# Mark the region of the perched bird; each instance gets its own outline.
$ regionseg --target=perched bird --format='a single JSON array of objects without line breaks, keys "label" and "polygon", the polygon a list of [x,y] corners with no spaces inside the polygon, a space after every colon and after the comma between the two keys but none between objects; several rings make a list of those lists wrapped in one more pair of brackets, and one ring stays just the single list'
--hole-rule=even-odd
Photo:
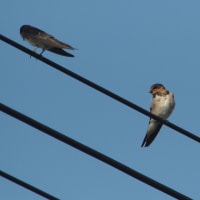
[{"label": "perched bird", "polygon": [[73,49],[76,49],[71,46],[58,40],[52,36],[41,30],[32,26],[28,25],[22,25],[20,29],[20,33],[23,39],[28,41],[31,44],[36,47],[34,50],[38,49],[36,48],[41,48],[42,50],[43,51],[39,54],[41,55],[46,50],[53,52],[57,54],[70,57],[74,57],[75,56],[63,50],[64,49],[75,50]]},{"label": "perched bird", "polygon": [[[150,110],[152,114],[154,114],[158,116],[163,119],[167,119],[169,117],[173,110],[175,106],[175,102],[173,93],[169,92],[162,84],[157,83],[157,84],[152,85],[150,89],[150,92],[153,96]],[[157,135],[162,126],[162,123],[159,122],[154,119],[150,118],[149,123],[148,129],[145,137],[141,146],[142,147],[146,147],[150,145]]]}]

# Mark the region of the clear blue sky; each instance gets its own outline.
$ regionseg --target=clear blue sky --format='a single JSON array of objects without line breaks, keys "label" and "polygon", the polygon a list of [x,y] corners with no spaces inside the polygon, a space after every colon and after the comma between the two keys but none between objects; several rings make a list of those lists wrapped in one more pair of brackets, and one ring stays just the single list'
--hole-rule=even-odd
[{"label": "clear blue sky", "polygon": [[[175,93],[176,108],[168,120],[199,136],[199,107],[200,97],[199,92],[200,78],[200,22],[199,1],[172,0],[166,1],[153,0],[135,1],[128,0],[118,1],[94,1],[90,0],[82,1],[58,1],[54,2],[46,1],[8,1],[1,2],[0,22],[2,34],[29,48],[34,49],[29,44],[23,41],[19,33],[20,25],[28,24],[39,28],[67,43],[79,49],[72,52],[76,58],[63,57],[46,51],[44,56],[122,96],[148,110],[150,106],[151,96],[148,92],[151,85],[158,82],[164,84],[167,89]],[[198,143],[165,126],[161,130],[158,136],[149,148],[140,148],[141,144],[147,129],[149,118],[121,104],[85,85],[51,68],[47,65],[1,41],[0,49],[1,53],[0,82],[1,102],[101,152],[178,191],[195,199],[199,199],[200,174],[199,147]],[[93,158],[42,133],[7,115],[0,113],[1,124],[0,129],[0,169],[5,171],[61,199],[80,200],[84,199],[91,200],[113,199],[117,200],[126,199],[164,199],[168,200],[173,198]],[[5,179],[0,178],[0,199],[8,200],[13,199],[23,199],[36,200],[43,198]]]}]

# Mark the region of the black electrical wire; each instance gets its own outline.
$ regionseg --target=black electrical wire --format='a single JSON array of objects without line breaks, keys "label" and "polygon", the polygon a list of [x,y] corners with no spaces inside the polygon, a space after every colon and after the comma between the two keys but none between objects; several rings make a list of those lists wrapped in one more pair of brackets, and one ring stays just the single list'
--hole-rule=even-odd
[{"label": "black electrical wire", "polygon": [[46,199],[53,200],[59,200],[59,199],[39,189],[19,179],[1,170],[0,171],[0,176],[4,177],[6,179],[10,180],[10,181],[15,183],[35,193],[46,198]]},{"label": "black electrical wire", "polygon": [[0,104],[0,110],[5,113],[41,131],[52,137],[73,147],[109,165],[145,183],[179,200],[190,200],[192,199],[178,192],[173,189],[166,186],[152,179],[121,163],[85,145],[61,133],[37,121],[13,109],[1,103]]},{"label": "black electrical wire", "polygon": [[97,90],[114,99],[131,108],[136,110],[141,113],[154,119],[177,131],[182,134],[198,142],[200,142],[200,137],[199,137],[184,129],[180,127],[176,126],[176,125],[155,115],[144,109],[133,103],[114,93],[104,88],[85,78],[65,68],[38,54],[13,41],[6,37],[1,34],[0,35],[0,39],[5,42],[26,53],[38,59],[52,67],[60,71],[89,86]]}]

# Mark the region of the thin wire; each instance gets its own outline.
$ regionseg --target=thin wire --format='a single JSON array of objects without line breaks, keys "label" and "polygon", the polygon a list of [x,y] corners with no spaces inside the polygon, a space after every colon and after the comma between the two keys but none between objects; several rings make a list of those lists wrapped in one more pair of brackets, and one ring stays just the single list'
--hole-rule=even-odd
[{"label": "thin wire", "polygon": [[152,179],[121,163],[111,158],[106,155],[99,152],[75,140],[51,128],[27,116],[5,105],[1,103],[0,104],[0,110],[5,113],[29,125],[60,141],[73,147],[107,164],[141,181],[165,193],[177,199],[184,200],[190,200],[192,199],[178,192],[173,189],[166,186]]},{"label": "thin wire", "polygon": [[63,67],[40,55],[39,55],[32,51],[19,44],[0,34],[0,39],[14,47],[38,59],[52,67],[64,73],[85,84],[114,99],[131,108],[136,110],[141,113],[154,119],[177,131],[182,134],[198,142],[200,142],[200,137],[199,137],[188,131],[174,124],[155,115],[133,103],[118,95],[108,90],[81,76]]},{"label": "thin wire", "polygon": [[5,172],[1,170],[0,171],[0,175],[6,179],[7,179],[27,189],[39,195],[51,200],[59,200],[59,199],[39,189],[19,179],[13,176],[8,174]]}]

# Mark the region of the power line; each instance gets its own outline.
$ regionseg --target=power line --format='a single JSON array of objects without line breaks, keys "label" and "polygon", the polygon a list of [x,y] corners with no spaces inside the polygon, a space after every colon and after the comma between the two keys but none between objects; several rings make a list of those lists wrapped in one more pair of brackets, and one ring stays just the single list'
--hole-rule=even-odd
[{"label": "power line", "polygon": [[152,179],[121,163],[111,158],[106,155],[99,152],[63,134],[39,122],[15,110],[1,103],[0,104],[0,110],[5,113],[29,125],[45,133],[50,136],[83,152],[107,164],[127,174],[128,175],[133,177],[157,189],[177,199],[184,200],[190,200],[192,199],[178,192],[173,189],[166,186]]},{"label": "power line", "polygon": [[0,39],[5,42],[26,53],[38,59],[52,67],[62,72],[87,85],[104,94],[129,107],[136,110],[141,113],[154,119],[177,131],[182,134],[198,142],[200,142],[200,137],[199,137],[184,129],[176,125],[153,114],[139,106],[114,93],[87,79],[71,71],[40,55],[39,55],[32,51],[19,44],[0,34]]},{"label": "power line", "polygon": [[7,179],[27,189],[37,194],[46,198],[50,200],[59,200],[59,199],[39,189],[19,179],[1,170],[0,171],[0,175],[6,179]]}]

